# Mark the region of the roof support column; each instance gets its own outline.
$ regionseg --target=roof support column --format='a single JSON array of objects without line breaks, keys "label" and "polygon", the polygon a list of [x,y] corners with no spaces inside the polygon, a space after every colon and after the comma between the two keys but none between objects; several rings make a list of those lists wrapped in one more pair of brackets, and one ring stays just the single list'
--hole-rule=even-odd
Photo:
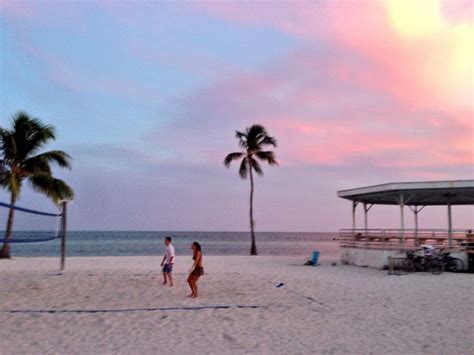
[{"label": "roof support column", "polygon": [[368,230],[368,214],[369,210],[373,207],[373,204],[372,204],[368,206],[367,203],[363,203],[364,213],[364,225],[365,233],[367,236]]},{"label": "roof support column", "polygon": [[355,233],[356,225],[356,208],[359,202],[360,201],[352,201],[352,229],[353,233]]},{"label": "roof support column", "polygon": [[400,229],[400,242],[401,246],[404,246],[405,244],[405,239],[404,220],[404,197],[402,193],[399,198],[400,212],[400,220],[401,224]]},{"label": "roof support column", "polygon": [[414,220],[415,238],[415,245],[418,245],[418,215],[425,206],[426,205],[420,206],[415,205],[414,207],[410,206],[409,206],[413,212],[414,214]]},{"label": "roof support column", "polygon": [[450,249],[452,246],[452,214],[451,199],[448,197],[448,237],[448,245]]}]

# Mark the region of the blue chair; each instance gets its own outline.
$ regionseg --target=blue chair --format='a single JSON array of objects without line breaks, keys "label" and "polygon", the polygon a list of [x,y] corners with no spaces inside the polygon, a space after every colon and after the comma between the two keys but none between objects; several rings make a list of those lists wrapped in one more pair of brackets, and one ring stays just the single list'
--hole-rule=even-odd
[{"label": "blue chair", "polygon": [[317,266],[318,264],[318,259],[320,255],[320,252],[318,251],[313,251],[310,260],[309,259],[305,265]]}]

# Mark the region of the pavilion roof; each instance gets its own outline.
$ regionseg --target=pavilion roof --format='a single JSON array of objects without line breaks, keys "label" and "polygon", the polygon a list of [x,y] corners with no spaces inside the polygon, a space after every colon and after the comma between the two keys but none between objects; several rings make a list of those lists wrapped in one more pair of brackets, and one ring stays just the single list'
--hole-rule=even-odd
[{"label": "pavilion roof", "polygon": [[411,205],[446,205],[450,202],[453,205],[474,205],[474,180],[456,180],[454,181],[436,181],[414,182],[397,182],[358,188],[338,191],[338,197],[344,198],[350,200],[370,204],[399,205],[402,195],[404,204]]}]

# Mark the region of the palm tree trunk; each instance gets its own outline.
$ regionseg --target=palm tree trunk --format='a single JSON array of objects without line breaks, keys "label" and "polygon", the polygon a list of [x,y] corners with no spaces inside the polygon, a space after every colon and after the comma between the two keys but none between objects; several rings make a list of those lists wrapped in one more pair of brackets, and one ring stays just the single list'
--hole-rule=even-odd
[{"label": "palm tree trunk", "polygon": [[[11,199],[11,206],[9,211],[6,230],[5,235],[5,240],[10,240],[12,236],[13,223],[14,217],[14,208],[13,208],[16,202],[16,197],[12,192]],[[10,244],[6,242],[5,242],[2,247],[0,254],[0,259],[10,258]]]},{"label": "palm tree trunk", "polygon": [[253,200],[254,186],[252,170],[252,166],[249,164],[250,181],[251,185],[250,196],[250,217],[251,237],[251,244],[250,255],[258,255],[255,238],[254,228],[253,209]]}]

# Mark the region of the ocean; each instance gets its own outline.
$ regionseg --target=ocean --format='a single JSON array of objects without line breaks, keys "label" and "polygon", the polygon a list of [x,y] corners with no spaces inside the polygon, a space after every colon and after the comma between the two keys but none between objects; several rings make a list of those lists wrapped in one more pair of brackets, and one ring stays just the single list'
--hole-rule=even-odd
[{"label": "ocean", "polygon": [[[162,255],[164,237],[168,236],[172,237],[177,255],[191,255],[191,245],[193,241],[199,241],[206,255],[248,255],[250,248],[250,232],[157,232],[109,231],[103,232],[85,231],[70,231],[67,235],[67,256],[123,256]],[[334,250],[337,246],[338,233],[311,233],[289,232],[256,232],[256,239],[259,255],[309,256],[313,250]],[[45,242],[25,243],[17,243],[11,244],[11,256],[58,256],[60,252],[60,239]]]}]

